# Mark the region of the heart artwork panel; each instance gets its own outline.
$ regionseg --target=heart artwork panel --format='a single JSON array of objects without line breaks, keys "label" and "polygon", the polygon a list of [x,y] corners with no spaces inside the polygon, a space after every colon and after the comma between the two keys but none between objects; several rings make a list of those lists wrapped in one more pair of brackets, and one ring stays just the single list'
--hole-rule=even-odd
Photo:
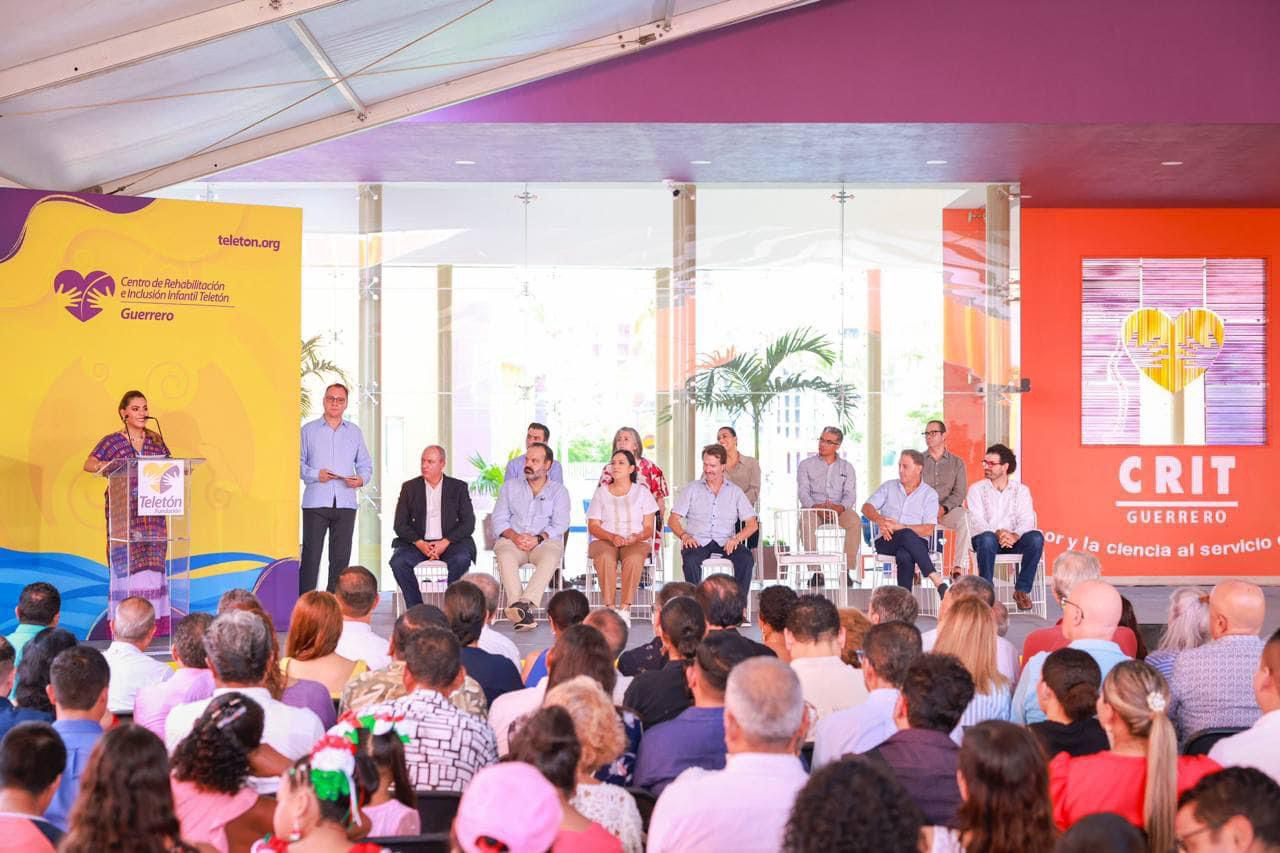
[{"label": "heart artwork panel", "polygon": [[1172,319],[1164,311],[1154,308],[1141,308],[1129,314],[1123,322],[1122,343],[1131,362],[1144,374],[1171,393],[1176,393],[1201,378],[1223,351],[1225,328],[1222,319],[1214,312],[1205,308],[1186,309]]}]

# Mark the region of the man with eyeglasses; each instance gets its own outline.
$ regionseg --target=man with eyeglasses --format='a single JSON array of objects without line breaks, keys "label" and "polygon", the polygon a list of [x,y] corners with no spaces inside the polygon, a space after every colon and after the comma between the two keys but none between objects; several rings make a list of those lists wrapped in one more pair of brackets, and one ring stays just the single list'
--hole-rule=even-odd
[{"label": "man with eyeglasses", "polygon": [[939,501],[938,523],[955,534],[955,544],[952,568],[953,578],[963,573],[968,561],[970,546],[968,527],[968,515],[963,506],[968,485],[965,463],[946,448],[946,424],[940,420],[932,420],[927,423],[923,434],[928,448],[925,456],[923,480],[937,492]]},{"label": "man with eyeglasses", "polygon": [[983,461],[984,479],[973,484],[968,490],[967,504],[972,547],[975,553],[980,577],[993,582],[996,554],[1018,554],[1022,559],[1015,583],[1014,599],[1019,611],[1033,608],[1030,594],[1044,547],[1043,534],[1035,528],[1036,521],[1030,489],[1021,482],[1009,478],[1018,465],[1013,450],[1002,444],[995,444],[987,448]]},{"label": "man with eyeglasses", "polygon": [[[822,429],[818,444],[818,455],[801,460],[797,468],[798,496],[800,507],[832,510],[836,515],[838,524],[845,532],[846,567],[853,570],[858,564],[861,529],[861,520],[856,510],[856,473],[851,463],[837,456],[843,440],[843,432],[833,425]],[[814,546],[813,541],[804,541],[804,547],[811,550]],[[803,533],[806,540],[813,539],[808,528]]]},{"label": "man with eyeglasses", "polygon": [[348,400],[348,389],[342,383],[334,383],[325,389],[323,401],[324,416],[303,425],[301,432],[301,478],[305,485],[302,502],[303,534],[299,574],[299,594],[316,589],[320,562],[326,534],[329,538],[329,565],[327,589],[333,592],[339,571],[349,566],[357,503],[357,489],[369,482],[372,475],[372,460],[359,427],[343,419]]}]

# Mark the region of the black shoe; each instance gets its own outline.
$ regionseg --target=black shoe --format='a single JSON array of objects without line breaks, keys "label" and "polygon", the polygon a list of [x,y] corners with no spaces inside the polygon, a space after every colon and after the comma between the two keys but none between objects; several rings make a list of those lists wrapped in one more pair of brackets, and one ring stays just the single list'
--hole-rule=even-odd
[{"label": "black shoe", "polygon": [[527,608],[528,604],[522,601],[517,601],[505,608],[504,614],[512,623],[518,623],[524,619],[528,614]]},{"label": "black shoe", "polygon": [[516,607],[522,612],[522,616],[513,626],[514,631],[525,631],[532,630],[537,627],[537,622],[533,615],[533,605],[528,602],[517,602]]},{"label": "black shoe", "polygon": [[825,578],[822,572],[816,572],[809,578],[808,585],[810,589],[822,587],[825,583]]},{"label": "black shoe", "polygon": [[944,598],[946,593],[948,589],[948,583],[942,583],[937,585],[936,589],[940,600]]}]

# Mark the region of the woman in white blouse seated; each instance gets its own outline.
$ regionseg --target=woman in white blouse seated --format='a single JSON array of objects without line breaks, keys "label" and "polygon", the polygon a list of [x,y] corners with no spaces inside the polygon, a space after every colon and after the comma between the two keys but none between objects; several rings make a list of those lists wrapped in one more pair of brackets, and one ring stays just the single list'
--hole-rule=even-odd
[{"label": "woman in white blouse seated", "polygon": [[[610,465],[611,482],[598,488],[587,510],[588,531],[593,540],[587,549],[599,578],[603,604],[627,614],[637,590],[645,559],[652,545],[657,504],[648,487],[638,482],[636,459],[630,450],[618,449],[613,455]],[[622,563],[621,603],[617,606],[617,564]]]},{"label": "woman in white blouse seated", "polygon": [[998,669],[995,620],[990,606],[981,598],[966,596],[951,603],[938,629],[937,637],[932,652],[954,655],[972,676],[975,689],[974,696],[961,718],[960,725],[966,727],[988,720],[1010,720],[1012,716],[1010,680]]}]

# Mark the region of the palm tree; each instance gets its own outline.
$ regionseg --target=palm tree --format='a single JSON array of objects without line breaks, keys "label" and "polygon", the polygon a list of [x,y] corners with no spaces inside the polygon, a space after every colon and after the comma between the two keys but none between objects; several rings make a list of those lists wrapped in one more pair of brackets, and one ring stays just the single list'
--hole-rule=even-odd
[{"label": "palm tree", "polygon": [[696,407],[706,410],[720,410],[732,417],[745,413],[751,417],[756,458],[760,457],[760,426],[765,413],[780,395],[792,391],[816,391],[830,400],[843,427],[848,425],[858,397],[854,385],[806,375],[787,369],[787,363],[795,361],[794,356],[813,355],[825,369],[835,365],[836,354],[828,338],[807,327],[786,332],[760,352],[737,354],[732,350],[724,355],[703,356],[698,369],[685,385]]},{"label": "palm tree", "polygon": [[344,384],[350,384],[345,371],[335,363],[321,356],[321,336],[317,335],[301,341],[301,386],[300,393],[301,415],[304,420],[310,415],[312,408],[311,394],[307,386],[308,377],[323,381],[328,377],[335,377]]}]

